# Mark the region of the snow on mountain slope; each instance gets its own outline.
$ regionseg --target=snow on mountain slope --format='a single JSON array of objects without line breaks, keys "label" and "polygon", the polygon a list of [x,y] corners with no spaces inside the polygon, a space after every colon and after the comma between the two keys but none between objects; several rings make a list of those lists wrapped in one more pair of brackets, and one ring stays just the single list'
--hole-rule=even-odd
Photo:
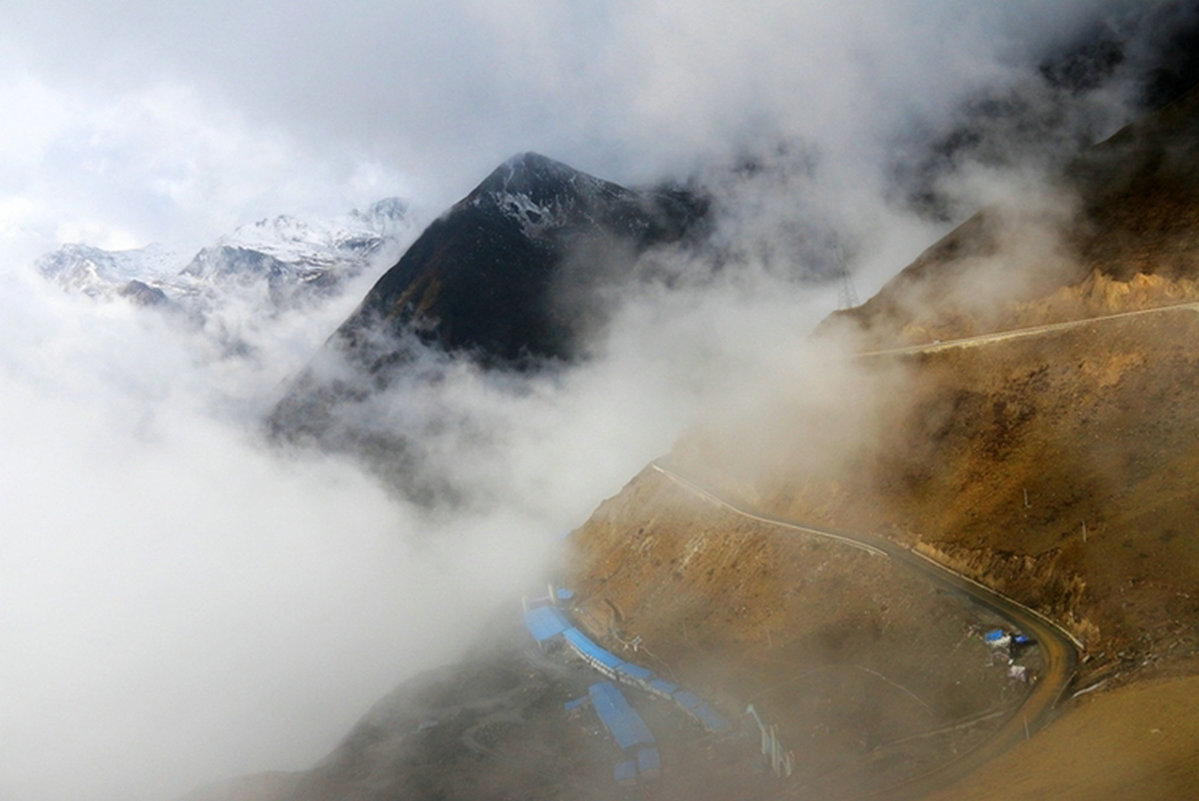
[{"label": "snow on mountain slope", "polygon": [[43,276],[57,283],[66,290],[96,296],[104,296],[113,293],[120,287],[134,280],[142,281],[166,278],[173,271],[178,271],[179,256],[155,243],[141,249],[125,251],[108,251],[82,244],[66,244],[56,251],[41,258],[36,265]]},{"label": "snow on mountain slope", "polygon": [[89,296],[98,302],[119,301],[164,312],[218,356],[255,354],[277,334],[298,331],[297,315],[310,319],[314,313],[342,316],[347,312],[335,302],[349,291],[357,295],[356,278],[366,280],[394,263],[417,229],[406,203],[394,197],[331,219],[306,220],[284,215],[244,225],[189,258],[158,245],[135,250],[112,252],[82,244],[68,244],[36,261],[40,274],[69,293]]},{"label": "snow on mountain slope", "polygon": [[[231,235],[221,238],[214,247],[256,252],[271,257],[279,262],[303,268],[336,267],[346,262],[355,262],[376,251],[389,240],[397,237],[407,229],[408,213],[407,205],[394,197],[377,202],[364,211],[356,210],[336,218],[325,220],[305,220],[286,215],[282,215],[239,227]],[[194,259],[184,271],[193,274],[204,274],[204,265],[197,265]]]},{"label": "snow on mountain slope", "polygon": [[332,219],[309,220],[283,215],[243,226],[195,254],[190,260],[157,244],[142,249],[112,252],[82,244],[68,244],[39,260],[36,266],[43,276],[67,290],[106,300],[121,297],[177,305],[192,313],[206,316],[226,291],[258,293],[264,307],[258,310],[271,313],[320,301],[378,260],[397,255],[412,227],[407,204],[392,197]]}]

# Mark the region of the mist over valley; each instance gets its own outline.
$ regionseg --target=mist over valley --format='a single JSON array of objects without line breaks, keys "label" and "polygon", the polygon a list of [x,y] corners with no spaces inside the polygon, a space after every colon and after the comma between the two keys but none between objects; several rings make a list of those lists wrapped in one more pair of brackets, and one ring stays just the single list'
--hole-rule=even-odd
[{"label": "mist over valley", "polygon": [[1199,658],[1195,479],[1199,233],[1194,3],[1028,0],[989,10],[962,3],[676,9],[650,1],[625,7],[406,3],[345,7],[98,5],[59,1],[12,11],[0,50],[0,97],[29,113],[0,137],[0,440],[3,444],[0,574],[0,798],[40,800],[308,801],[399,798],[1115,798],[1135,784],[1141,798],[1177,799],[1193,792]]}]

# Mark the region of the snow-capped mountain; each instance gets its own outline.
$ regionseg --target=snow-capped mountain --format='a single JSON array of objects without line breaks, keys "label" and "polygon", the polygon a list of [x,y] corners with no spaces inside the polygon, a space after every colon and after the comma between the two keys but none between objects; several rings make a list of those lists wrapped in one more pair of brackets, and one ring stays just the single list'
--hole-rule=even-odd
[{"label": "snow-capped mountain", "polygon": [[630,279],[639,254],[655,245],[680,241],[704,217],[707,202],[691,193],[673,188],[630,189],[581,172],[533,152],[510,157],[471,192],[425,230],[400,260],[384,275],[335,335],[337,345],[355,362],[372,370],[395,359],[386,346],[378,353],[378,343],[411,331],[445,350],[470,352],[484,362],[515,363],[531,358],[573,359],[581,355],[583,335],[603,318],[603,291]]},{"label": "snow-capped mountain", "polygon": [[[619,289],[639,280],[639,258],[655,246],[680,246],[701,235],[708,201],[692,192],[666,188],[630,189],[595,177],[535,153],[523,153],[504,162],[467,195],[428,226],[329,339],[313,366],[295,379],[271,416],[271,430],[283,436],[312,437],[336,448],[338,442],[368,442],[391,466],[405,459],[420,461],[408,445],[387,440],[381,432],[338,429],[337,404],[361,399],[386,387],[426,350],[460,355],[486,367],[528,369],[587,358],[588,338],[605,324]],[[331,363],[346,368],[328,373]]]},{"label": "snow-capped mountain", "polygon": [[[398,199],[392,198],[377,202],[364,211],[358,210],[331,220],[305,220],[284,214],[239,227],[231,235],[221,238],[213,247],[203,249],[182,272],[189,275],[202,276],[245,274],[241,266],[255,273],[280,268],[301,274],[316,269],[334,269],[360,260],[374,253],[389,240],[395,238],[407,229],[408,206]],[[273,261],[248,259],[244,255],[233,258],[248,262],[240,266],[226,264],[218,253],[223,250],[248,252],[268,257]]]},{"label": "snow-capped mountain", "polygon": [[182,305],[195,312],[198,300],[223,287],[264,287],[272,311],[315,302],[380,258],[390,259],[399,249],[410,226],[407,204],[391,197],[366,208],[326,220],[305,220],[283,214],[243,226],[187,259],[157,244],[135,250],[113,252],[81,244],[69,244],[40,259],[37,266],[42,275],[68,290],[100,298],[129,297],[145,300],[149,298]]},{"label": "snow-capped mountain", "polygon": [[151,281],[156,283],[178,271],[179,255],[155,243],[141,249],[122,251],[108,251],[82,244],[68,244],[40,259],[36,265],[43,276],[57,283],[66,290],[96,296],[109,296],[118,292],[120,288],[132,281]]}]

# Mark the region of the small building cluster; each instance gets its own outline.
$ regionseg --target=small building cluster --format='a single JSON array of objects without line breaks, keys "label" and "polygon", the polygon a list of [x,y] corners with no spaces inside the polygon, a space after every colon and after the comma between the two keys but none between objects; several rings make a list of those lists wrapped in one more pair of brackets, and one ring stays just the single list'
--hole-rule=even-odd
[{"label": "small building cluster", "polygon": [[673,701],[709,733],[720,734],[731,729],[729,722],[698,696],[656,676],[650,669],[627,661],[596,644],[573,624],[560,609],[554,606],[543,605],[528,608],[525,613],[525,623],[536,642],[543,647],[560,637],[569,649],[590,666],[611,680],[634,687]]},{"label": "small building cluster", "polygon": [[1016,659],[1028,649],[1035,645],[1035,641],[1026,635],[1016,632],[1008,632],[1001,628],[997,628],[984,632],[983,636],[984,642],[991,648],[992,656],[1006,662],[1007,668],[1007,676],[1012,679],[1023,682],[1028,682],[1030,678],[1029,670],[1025,665],[1017,664]]},{"label": "small building cluster", "polygon": [[661,762],[653,737],[637,712],[629,704],[614,682],[636,688],[673,702],[708,733],[721,734],[731,731],[730,723],[705,701],[674,683],[658,677],[649,668],[629,662],[601,647],[576,627],[555,603],[569,600],[574,594],[551,586],[548,596],[524,601],[526,626],[535,641],[544,649],[561,644],[611,681],[592,684],[588,696],[565,704],[568,712],[590,702],[618,746],[628,758],[616,765],[615,776],[617,783],[628,784],[661,776]]}]

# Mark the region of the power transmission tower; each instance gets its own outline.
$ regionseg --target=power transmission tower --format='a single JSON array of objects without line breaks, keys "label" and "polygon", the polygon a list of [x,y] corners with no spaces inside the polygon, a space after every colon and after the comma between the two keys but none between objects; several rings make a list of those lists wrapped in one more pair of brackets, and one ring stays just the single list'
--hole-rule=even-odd
[{"label": "power transmission tower", "polygon": [[834,245],[834,250],[837,262],[839,281],[838,308],[843,309],[854,308],[860,304],[843,252],[840,245]]}]

